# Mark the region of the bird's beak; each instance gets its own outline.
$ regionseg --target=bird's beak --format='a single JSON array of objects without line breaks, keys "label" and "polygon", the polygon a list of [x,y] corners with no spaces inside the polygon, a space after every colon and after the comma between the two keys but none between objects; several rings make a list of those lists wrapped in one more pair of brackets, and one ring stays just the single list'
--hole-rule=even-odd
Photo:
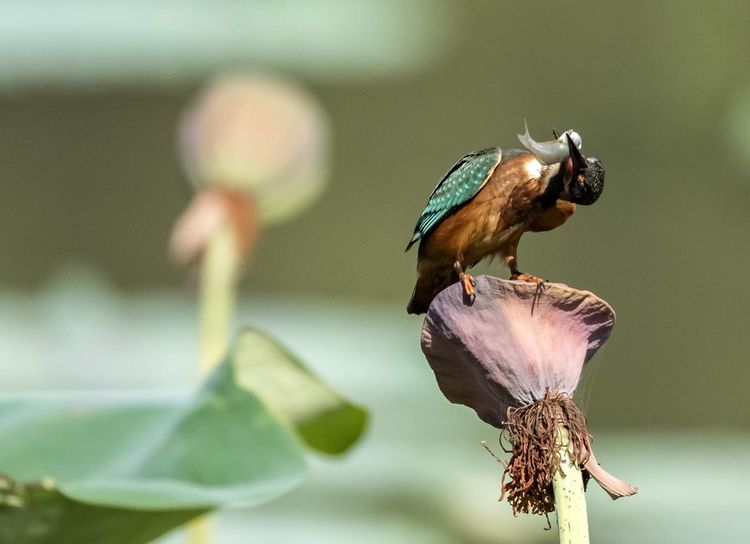
[{"label": "bird's beak", "polygon": [[576,174],[586,170],[588,166],[587,162],[576,145],[572,139],[569,134],[566,133],[566,137],[568,145],[570,157],[572,162],[573,172]]}]

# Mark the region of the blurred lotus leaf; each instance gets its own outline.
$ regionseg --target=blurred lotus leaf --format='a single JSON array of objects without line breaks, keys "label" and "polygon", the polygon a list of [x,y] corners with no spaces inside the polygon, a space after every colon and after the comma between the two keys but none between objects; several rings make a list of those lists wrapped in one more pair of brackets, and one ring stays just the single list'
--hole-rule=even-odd
[{"label": "blurred lotus leaf", "polygon": [[0,423],[5,439],[0,454],[0,469],[11,476],[0,479],[0,542],[131,544],[146,542],[202,513],[220,506],[248,506],[265,502],[293,488],[303,479],[304,463],[300,443],[279,419],[292,423],[303,440],[314,449],[333,455],[347,450],[362,434],[368,417],[363,410],[347,402],[322,383],[273,340],[255,331],[242,332],[230,356],[195,394],[189,398],[139,393],[51,393],[0,398]]},{"label": "blurred lotus leaf", "polygon": [[246,330],[239,336],[230,356],[235,369],[237,382],[240,386],[256,393],[271,411],[293,423],[301,437],[308,446],[323,453],[334,455],[345,452],[359,439],[366,427],[368,416],[365,410],[348,402],[313,375],[291,354],[271,338],[253,330]]},{"label": "blurred lotus leaf", "polygon": [[110,0],[101,2],[71,0],[61,3],[38,0],[4,0],[0,5],[0,35],[3,69],[0,73],[0,88],[53,86],[69,88],[158,85],[162,86],[192,83],[211,73],[239,66],[275,66],[287,72],[301,73],[308,79],[356,81],[397,76],[419,70],[439,60],[451,43],[449,31],[453,28],[452,20],[428,0],[413,0],[407,3],[396,0],[325,0],[261,2],[163,0],[159,2],[143,0]]},{"label": "blurred lotus leaf", "polygon": [[46,544],[53,543],[78,544],[137,544],[149,542],[175,527],[206,511],[185,509],[169,510],[145,510],[97,506],[70,499],[48,482],[39,482],[27,485],[19,484],[6,477],[0,477],[0,542],[4,544]]},{"label": "blurred lotus leaf", "polygon": [[289,217],[309,204],[320,194],[327,179],[328,141],[328,122],[324,111],[315,98],[303,89],[289,82],[265,76],[231,76],[218,79],[207,87],[183,115],[178,134],[180,156],[189,178],[197,188],[218,185],[240,190],[252,197],[262,223],[272,223]]},{"label": "blurred lotus leaf", "polygon": [[[267,501],[293,488],[303,479],[304,463],[300,444],[273,416],[255,395],[238,384],[230,361],[222,365],[198,392],[188,398],[133,394],[49,394],[0,400],[0,423],[5,439],[0,454],[0,468],[18,482],[38,482],[29,486],[6,485],[7,491],[0,507],[1,542],[131,543],[146,542],[202,512],[224,505],[252,505]],[[112,532],[112,525],[139,529]]]}]

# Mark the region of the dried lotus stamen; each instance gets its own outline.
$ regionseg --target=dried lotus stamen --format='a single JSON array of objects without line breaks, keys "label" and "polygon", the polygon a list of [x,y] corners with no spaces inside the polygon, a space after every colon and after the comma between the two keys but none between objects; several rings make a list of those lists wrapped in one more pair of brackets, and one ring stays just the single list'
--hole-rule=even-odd
[{"label": "dried lotus stamen", "polygon": [[555,510],[552,482],[555,474],[560,468],[560,427],[567,429],[569,456],[578,467],[582,467],[590,457],[591,439],[586,427],[585,416],[567,394],[547,391],[543,399],[519,408],[509,407],[500,443],[504,440],[511,446],[505,450],[512,455],[503,470],[501,499],[506,498],[515,513],[527,513],[545,515]]}]

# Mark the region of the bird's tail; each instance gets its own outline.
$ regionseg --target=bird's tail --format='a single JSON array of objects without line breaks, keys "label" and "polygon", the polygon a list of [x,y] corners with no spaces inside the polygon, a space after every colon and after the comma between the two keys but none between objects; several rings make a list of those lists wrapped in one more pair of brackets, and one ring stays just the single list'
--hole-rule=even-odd
[{"label": "bird's tail", "polygon": [[407,308],[408,314],[422,314],[427,312],[432,301],[442,290],[455,282],[454,274],[452,269],[438,273],[424,270],[420,262],[417,281]]}]

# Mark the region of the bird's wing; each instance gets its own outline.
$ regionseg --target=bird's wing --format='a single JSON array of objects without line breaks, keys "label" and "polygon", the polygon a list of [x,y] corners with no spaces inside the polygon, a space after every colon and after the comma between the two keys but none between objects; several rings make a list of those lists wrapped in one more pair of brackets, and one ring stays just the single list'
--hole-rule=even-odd
[{"label": "bird's wing", "polygon": [[407,246],[407,251],[416,242],[425,236],[443,219],[453,211],[467,202],[477,194],[487,182],[491,174],[500,162],[502,154],[500,147],[493,147],[469,154],[460,159],[443,177],[430,195],[428,202],[415,227],[413,235]]}]

